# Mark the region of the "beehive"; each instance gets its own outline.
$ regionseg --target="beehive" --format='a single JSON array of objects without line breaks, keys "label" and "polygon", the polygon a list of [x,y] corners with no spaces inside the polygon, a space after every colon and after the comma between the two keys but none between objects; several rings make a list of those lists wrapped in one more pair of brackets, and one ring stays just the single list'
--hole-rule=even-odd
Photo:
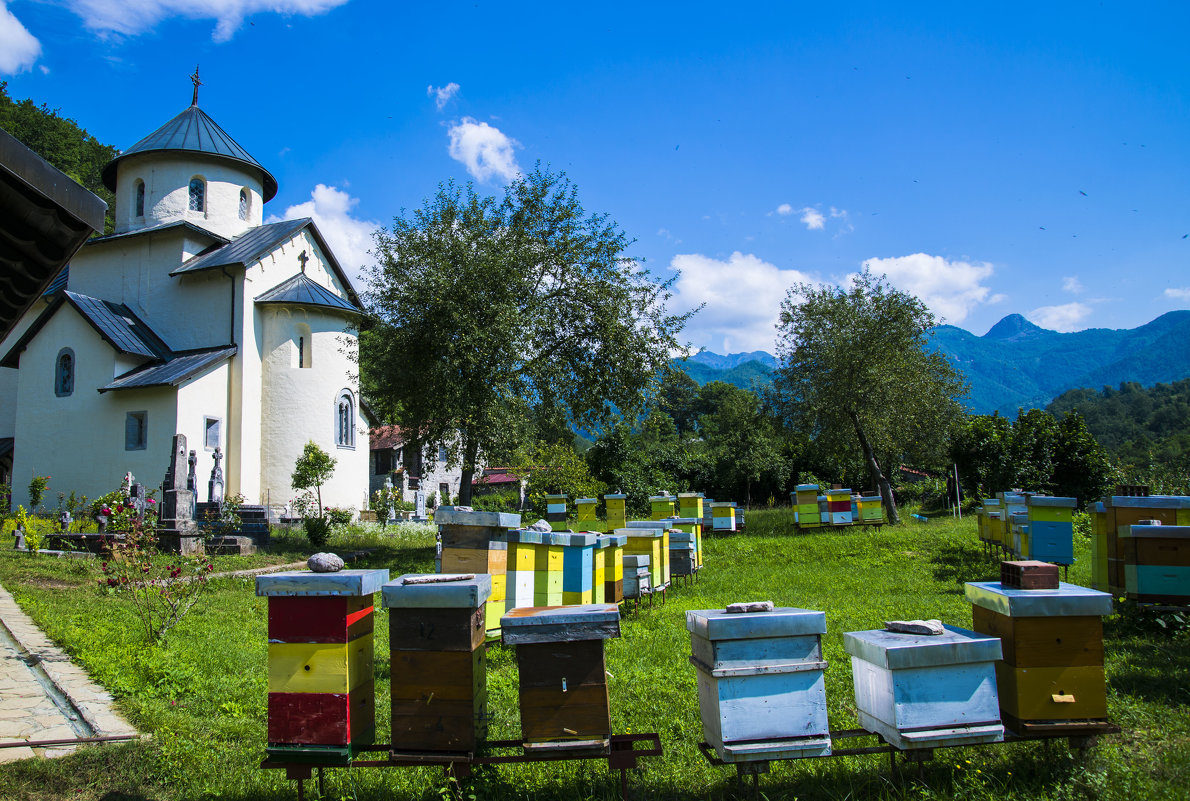
[{"label": "beehive", "polygon": [[675,506],[677,497],[668,495],[661,495],[659,496],[653,496],[649,498],[651,509],[650,520],[657,521],[674,517],[675,513]]},{"label": "beehive", "polygon": [[541,541],[534,546],[534,607],[562,605],[563,569],[563,549],[557,532],[541,532]]},{"label": "beehive", "polygon": [[732,502],[719,502],[711,504],[712,510],[713,531],[736,531],[736,503]]},{"label": "beehive", "polygon": [[710,498],[705,498],[703,505],[703,532],[714,532],[713,521],[713,512],[714,500]]},{"label": "beehive", "polygon": [[676,517],[664,522],[668,524],[671,533],[670,538],[672,549],[673,531],[675,530],[691,534],[691,539],[682,541],[689,542],[693,545],[693,568],[695,572],[702,566],[702,554],[701,517]]},{"label": "beehive", "polygon": [[359,749],[375,743],[375,700],[373,667],[374,595],[389,578],[388,569],[371,570],[343,570],[336,573],[315,573],[308,571],[286,571],[256,577],[255,594],[268,598],[268,650],[267,749],[269,757],[288,762],[303,762],[332,765],[348,765]]},{"label": "beehive", "polygon": [[671,576],[676,577],[692,576],[696,572],[694,533],[674,529],[669,531],[669,558],[671,566]]},{"label": "beehive", "polygon": [[827,716],[821,636],[825,631],[825,614],[817,611],[779,607],[770,611],[734,614],[721,610],[687,611],[686,625],[691,637],[691,662],[697,670],[699,701],[704,738],[722,760],[730,763],[828,755],[831,749]]},{"label": "beehive", "polygon": [[611,732],[609,699],[603,640],[619,636],[619,610],[614,604],[514,609],[501,620],[504,643],[516,647],[518,669],[521,734],[526,750],[569,749],[604,752],[608,751]]},{"label": "beehive", "polygon": [[[508,532],[508,552],[507,563],[505,611],[520,607],[534,606],[536,550],[542,543],[542,532],[523,529],[518,529]],[[489,601],[489,606],[496,606],[495,602]]]},{"label": "beehive", "polygon": [[1133,524],[1120,527],[1118,534],[1124,561],[1125,592],[1128,598],[1139,602],[1184,605],[1190,604],[1190,526],[1150,525]]},{"label": "beehive", "polygon": [[604,556],[603,578],[604,584],[603,598],[602,603],[620,603],[624,598],[624,548],[627,542],[627,536],[620,534],[606,534],[599,537],[599,547]]},{"label": "beehive", "polygon": [[593,533],[556,533],[555,538],[562,549],[562,603],[568,605],[586,605],[594,602],[594,565],[597,535]]},{"label": "beehive", "polygon": [[1024,734],[1028,727],[1059,721],[1099,720],[1106,718],[1106,684],[1103,663],[1102,616],[1112,613],[1111,595],[1061,582],[1057,589],[1009,589],[996,582],[974,582],[965,584],[966,597],[973,603],[973,630],[1000,639],[1004,658],[995,664],[1002,720],[1013,731]]},{"label": "beehive", "polygon": [[595,532],[603,530],[601,524],[597,517],[598,498],[580,498],[575,500],[576,512],[576,530],[580,531]]},{"label": "beehive", "polygon": [[814,484],[797,485],[794,495],[794,501],[798,527],[811,528],[820,526],[822,522],[818,508],[818,485]]},{"label": "beehive", "polygon": [[608,494],[604,496],[605,506],[606,522],[604,530],[609,532],[624,527],[627,521],[626,504],[626,495],[622,494]]},{"label": "beehive", "polygon": [[442,506],[435,511],[434,517],[441,534],[441,548],[438,572],[455,574],[470,573],[484,573],[493,577],[491,599],[485,608],[488,616],[487,629],[492,636],[498,636],[499,618],[508,597],[507,573],[508,565],[508,532],[519,527],[521,518],[520,514],[468,510]]},{"label": "beehive", "polygon": [[394,752],[424,751],[458,753],[474,752],[487,734],[485,657],[486,607],[491,597],[491,577],[485,574],[443,575],[433,577],[444,580],[434,583],[415,583],[427,577],[409,574],[382,586],[382,605],[389,609],[391,696],[391,747]]},{"label": "beehive", "polygon": [[704,514],[704,497],[702,493],[689,492],[687,493],[678,493],[678,516],[682,518],[692,518],[697,519],[700,525]]},{"label": "beehive", "polygon": [[994,665],[1002,657],[999,639],[946,625],[943,635],[906,634],[880,630],[844,633],[844,647],[851,658],[855,701],[861,727],[878,734],[899,749],[927,748],[995,742],[1003,739]]},{"label": "beehive", "polygon": [[637,599],[652,592],[651,576],[652,556],[644,554],[633,554],[625,553],[623,557],[623,580],[622,589],[624,598],[631,599]]},{"label": "beehive", "polygon": [[1015,537],[1012,516],[1016,514],[1027,514],[1026,497],[1024,493],[1016,491],[997,493],[1001,503],[1001,518],[1002,528],[1000,541],[1004,549],[1011,551],[1015,548]]},{"label": "beehive", "polygon": [[614,532],[628,536],[624,554],[641,554],[650,556],[650,574],[651,586],[654,591],[665,589],[670,582],[671,574],[669,559],[669,534],[664,521],[629,521],[626,528]]},{"label": "beehive", "polygon": [[879,524],[884,522],[884,515],[882,499],[879,495],[863,495],[857,497],[858,522],[864,524]]},{"label": "beehive", "polygon": [[567,506],[568,496],[564,494],[545,495],[547,505],[546,520],[554,531],[566,530],[567,526]]},{"label": "beehive", "polygon": [[1074,498],[1054,497],[1031,495],[1027,500],[1029,523],[1028,539],[1029,543],[1028,558],[1063,565],[1074,564],[1073,545],[1073,514],[1078,500]]},{"label": "beehive", "polygon": [[1110,592],[1117,594],[1126,594],[1126,582],[1123,550],[1118,538],[1119,527],[1153,520],[1165,525],[1190,525],[1190,497],[1180,496],[1111,496],[1104,498],[1106,531],[1104,539],[1106,546],[1107,578]]},{"label": "beehive", "polygon": [[853,524],[850,489],[827,489],[826,494],[830,525],[836,526]]},{"label": "beehive", "polygon": [[1107,520],[1106,508],[1104,502],[1097,502],[1090,507],[1092,526],[1092,535],[1090,551],[1091,569],[1091,584],[1093,588],[1105,592],[1110,591],[1108,579]]},{"label": "beehive", "polygon": [[1012,534],[1011,545],[1011,551],[1019,559],[1029,559],[1028,517],[1027,512],[1011,514],[1011,530]]}]

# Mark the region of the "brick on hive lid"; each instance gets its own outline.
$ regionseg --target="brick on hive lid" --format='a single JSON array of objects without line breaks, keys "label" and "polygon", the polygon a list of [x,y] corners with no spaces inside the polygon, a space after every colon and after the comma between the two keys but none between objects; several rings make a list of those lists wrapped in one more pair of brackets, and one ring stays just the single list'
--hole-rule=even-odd
[{"label": "brick on hive lid", "polygon": [[1001,562],[1001,582],[1002,586],[1015,589],[1057,589],[1059,585],[1058,565],[1034,560],[1024,560],[1022,561],[1007,561]]}]

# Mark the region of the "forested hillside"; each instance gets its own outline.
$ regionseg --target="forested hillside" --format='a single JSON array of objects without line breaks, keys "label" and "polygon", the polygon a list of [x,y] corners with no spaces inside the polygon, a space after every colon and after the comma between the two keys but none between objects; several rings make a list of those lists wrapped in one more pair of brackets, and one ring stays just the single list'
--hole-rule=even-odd
[{"label": "forested hillside", "polygon": [[58,112],[45,105],[38,106],[30,99],[15,101],[8,95],[6,82],[0,82],[0,127],[44,158],[51,164],[103,199],[108,205],[105,233],[110,233],[114,228],[114,194],[103,185],[100,175],[103,167],[119,153],[115,147],[103,144],[90,135],[73,120],[62,116]]},{"label": "forested hillside", "polygon": [[1150,462],[1178,462],[1190,456],[1190,378],[1170,383],[1160,383],[1148,388],[1132,382],[1121,383],[1117,387],[1105,386],[1102,390],[1080,389],[1070,390],[1057,397],[1046,410],[1058,417],[1070,410],[1077,410],[1085,420],[1088,428],[1099,442],[1120,461],[1136,464],[1146,464]]}]

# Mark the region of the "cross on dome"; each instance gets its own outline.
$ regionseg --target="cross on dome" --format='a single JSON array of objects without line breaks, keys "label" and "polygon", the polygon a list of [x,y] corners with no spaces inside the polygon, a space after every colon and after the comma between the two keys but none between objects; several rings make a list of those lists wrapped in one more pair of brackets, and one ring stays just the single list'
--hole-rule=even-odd
[{"label": "cross on dome", "polygon": [[203,84],[199,76],[199,65],[196,64],[196,68],[193,74],[189,76],[193,84],[192,106],[198,106],[198,87]]}]

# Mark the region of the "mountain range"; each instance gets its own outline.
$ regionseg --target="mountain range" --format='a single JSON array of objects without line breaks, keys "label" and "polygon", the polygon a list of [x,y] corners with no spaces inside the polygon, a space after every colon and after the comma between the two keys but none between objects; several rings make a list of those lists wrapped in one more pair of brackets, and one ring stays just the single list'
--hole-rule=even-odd
[{"label": "mountain range", "polygon": [[[1190,377],[1190,310],[1169,312],[1135,329],[1090,329],[1066,334],[1041,328],[1018,314],[1007,315],[981,337],[951,325],[938,326],[931,341],[966,377],[971,387],[967,407],[972,413],[1014,415],[1019,408],[1041,408],[1067,389],[1084,387],[1094,389],[1132,381],[1146,386]],[[716,379],[747,388],[767,384],[778,362],[770,353],[759,351],[724,356],[704,351],[676,364],[701,385]]]}]

